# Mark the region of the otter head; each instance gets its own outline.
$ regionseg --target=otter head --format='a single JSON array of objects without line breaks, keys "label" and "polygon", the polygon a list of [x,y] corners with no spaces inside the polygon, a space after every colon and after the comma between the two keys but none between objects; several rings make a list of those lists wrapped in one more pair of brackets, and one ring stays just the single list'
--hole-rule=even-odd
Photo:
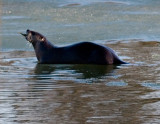
[{"label": "otter head", "polygon": [[46,40],[46,38],[41,34],[37,32],[29,30],[26,30],[26,34],[20,33],[22,35],[26,38],[26,40],[33,44],[36,44],[38,42],[45,42]]}]

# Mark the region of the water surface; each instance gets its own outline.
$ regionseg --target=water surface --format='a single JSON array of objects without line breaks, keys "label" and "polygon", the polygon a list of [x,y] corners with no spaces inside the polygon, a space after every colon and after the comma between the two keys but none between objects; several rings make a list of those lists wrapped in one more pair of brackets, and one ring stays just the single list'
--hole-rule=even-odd
[{"label": "water surface", "polygon": [[[1,13],[0,30],[0,41],[1,41],[0,56],[0,123],[11,124],[51,124],[55,123],[62,124],[94,124],[127,123],[141,124],[154,123],[159,123],[160,119],[160,108],[159,104],[160,84],[160,68],[159,29],[160,16],[159,15],[159,7],[160,1],[156,0],[137,0],[133,1],[129,0],[52,0],[4,0],[0,2]],[[122,60],[131,63],[127,65],[110,65],[106,66],[102,65],[54,64],[38,64],[32,46],[27,45],[27,41],[17,33],[21,32],[25,32],[26,28],[38,31],[45,35],[54,44],[60,46],[83,41],[89,41],[112,47]]]}]

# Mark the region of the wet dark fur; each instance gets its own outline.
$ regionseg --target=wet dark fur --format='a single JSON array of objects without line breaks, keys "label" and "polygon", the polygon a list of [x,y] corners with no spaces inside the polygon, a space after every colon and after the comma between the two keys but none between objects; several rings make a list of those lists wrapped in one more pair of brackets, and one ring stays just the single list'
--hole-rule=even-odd
[{"label": "wet dark fur", "polygon": [[27,29],[26,34],[21,34],[30,42],[31,42],[35,50],[36,55],[39,62],[39,63],[54,64],[125,64],[125,62],[124,62],[118,58],[118,57],[111,48],[94,43],[90,42],[82,42],[67,46],[63,47],[57,47],[53,45],[42,35],[40,33],[28,30]]}]

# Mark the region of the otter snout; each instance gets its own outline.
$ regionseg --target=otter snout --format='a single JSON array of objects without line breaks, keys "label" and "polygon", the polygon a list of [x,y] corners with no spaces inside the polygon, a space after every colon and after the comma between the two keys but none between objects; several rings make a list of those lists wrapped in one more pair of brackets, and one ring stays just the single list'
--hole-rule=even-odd
[{"label": "otter snout", "polygon": [[19,33],[26,38],[26,40],[30,42],[31,44],[32,40],[32,33],[29,29],[26,30],[26,34],[22,33]]}]

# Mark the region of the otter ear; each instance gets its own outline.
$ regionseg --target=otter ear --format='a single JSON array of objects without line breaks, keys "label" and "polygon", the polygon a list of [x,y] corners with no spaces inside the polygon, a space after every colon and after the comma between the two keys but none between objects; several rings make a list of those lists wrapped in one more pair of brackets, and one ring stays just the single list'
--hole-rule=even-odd
[{"label": "otter ear", "polygon": [[39,37],[39,40],[42,42],[46,41],[45,40],[45,38],[43,37]]},{"label": "otter ear", "polygon": [[42,36],[41,41],[45,41],[45,38],[43,37]]}]

